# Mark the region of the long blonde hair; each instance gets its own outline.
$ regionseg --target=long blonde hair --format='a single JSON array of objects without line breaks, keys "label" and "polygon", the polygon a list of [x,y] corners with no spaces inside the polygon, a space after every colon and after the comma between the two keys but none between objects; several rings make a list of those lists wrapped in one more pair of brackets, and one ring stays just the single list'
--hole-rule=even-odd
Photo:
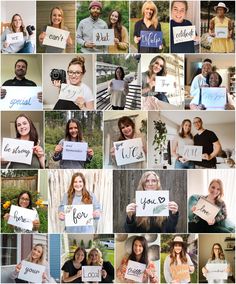
[{"label": "long blonde hair", "polygon": [[143,4],[142,9],[142,14],[144,18],[144,12],[146,8],[149,8],[153,10],[153,14],[151,19],[151,23],[154,27],[156,29],[158,25],[158,20],[157,13],[158,15],[158,10],[156,6],[153,1],[147,1]]},{"label": "long blonde hair", "polygon": [[50,25],[53,26],[52,19],[52,14],[54,9],[56,9],[60,11],[62,19],[60,25],[59,23],[59,28],[62,29],[64,28],[64,13],[62,9],[63,8],[61,8],[58,6],[54,7],[53,7],[50,12]]},{"label": "long blonde hair", "polygon": [[98,253],[98,260],[96,264],[96,265],[100,266],[104,265],[103,264],[102,252],[97,248],[93,248],[89,251],[88,256],[88,258],[87,265],[91,265],[92,263],[91,258],[90,260],[91,254],[93,251],[94,251]]},{"label": "long blonde hair", "polygon": [[39,259],[36,263],[41,265],[45,265],[46,263],[46,257],[45,246],[43,244],[39,243],[37,244],[35,244],[32,249],[28,256],[27,256],[25,260],[29,262],[33,262],[32,256],[32,252],[34,248],[38,246],[42,248],[42,254]]},{"label": "long blonde hair", "polygon": [[213,179],[210,183],[208,189],[209,190],[211,186],[214,182],[218,183],[220,190],[220,194],[216,197],[215,201],[218,202],[216,201],[221,201],[223,196],[224,196],[223,184],[222,180],[218,179]]}]

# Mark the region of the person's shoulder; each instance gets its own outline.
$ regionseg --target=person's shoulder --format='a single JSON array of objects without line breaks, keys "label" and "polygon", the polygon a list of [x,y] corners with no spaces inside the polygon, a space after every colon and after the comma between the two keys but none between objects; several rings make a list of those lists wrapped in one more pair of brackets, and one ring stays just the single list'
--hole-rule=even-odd
[{"label": "person's shoulder", "polygon": [[193,25],[192,24],[192,22],[186,19],[184,19],[183,24],[189,26]]},{"label": "person's shoulder", "polygon": [[143,22],[143,19],[139,19],[139,20],[135,22],[135,26],[139,26],[140,24],[140,27]]},{"label": "person's shoulder", "polygon": [[4,86],[11,86],[11,85],[14,80],[15,79],[10,79],[6,81],[1,85]]},{"label": "person's shoulder", "polygon": [[82,25],[87,23],[92,19],[89,17],[87,17],[83,19],[79,22],[79,25]]},{"label": "person's shoulder", "polygon": [[37,84],[33,81],[25,78],[24,81],[28,83],[26,84],[32,86],[37,86]]}]

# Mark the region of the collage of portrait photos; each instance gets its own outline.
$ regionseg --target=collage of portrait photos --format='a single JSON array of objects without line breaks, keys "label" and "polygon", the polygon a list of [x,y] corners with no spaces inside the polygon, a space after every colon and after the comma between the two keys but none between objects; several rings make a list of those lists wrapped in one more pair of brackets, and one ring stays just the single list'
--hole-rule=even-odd
[{"label": "collage of portrait photos", "polygon": [[236,283],[235,268],[236,186],[235,115],[236,97],[235,52],[235,1],[222,0],[214,1],[194,0],[190,1],[154,0],[1,0],[1,123],[1,170],[1,208],[0,255],[1,283]]}]

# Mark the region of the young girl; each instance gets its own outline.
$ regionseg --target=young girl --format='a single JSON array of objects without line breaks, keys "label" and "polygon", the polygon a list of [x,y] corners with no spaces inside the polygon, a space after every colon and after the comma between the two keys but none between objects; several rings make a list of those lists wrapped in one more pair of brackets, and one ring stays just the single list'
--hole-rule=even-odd
[{"label": "young girl", "polygon": [[[167,233],[174,232],[177,224],[179,215],[178,210],[178,205],[173,201],[169,201],[168,208],[171,214],[167,217],[135,217],[137,204],[134,202],[127,205],[126,210],[127,215],[125,225],[125,231],[129,233],[159,233]],[[160,190],[161,188],[160,180],[158,176],[155,172],[151,171],[146,171],[142,176],[140,180],[138,185],[137,190],[141,191],[144,190]]]},{"label": "young girl", "polygon": [[[223,233],[230,232],[221,222],[227,218],[227,214],[226,205],[222,198],[224,194],[223,189],[223,182],[219,179],[213,179],[209,185],[208,191],[208,195],[204,196],[198,195],[194,195],[189,198],[189,232],[194,233]],[[202,219],[197,215],[193,214],[196,209],[196,205],[198,201],[201,197],[205,198],[206,200],[220,208],[220,210],[214,219],[208,221],[208,222]]]},{"label": "young girl", "polygon": [[128,261],[130,260],[145,264],[146,266],[145,273],[144,271],[143,279],[142,283],[158,283],[157,273],[156,268],[154,263],[148,260],[148,247],[147,240],[142,236],[138,236],[136,237],[135,237],[132,243],[132,251],[130,255],[128,256],[124,256],[118,269],[117,270],[116,275],[118,279],[124,283],[131,283],[134,281],[125,278],[126,268],[127,270]]},{"label": "young girl", "polygon": [[[39,244],[34,245],[32,250],[28,256],[25,260],[26,261],[41,265],[45,266],[46,268],[45,272],[43,274],[42,279],[42,283],[48,283],[50,282],[49,269],[47,261],[45,260],[46,258],[46,253],[44,245],[39,243]],[[11,277],[11,278],[16,280],[14,281],[17,283],[29,283],[22,280],[18,279],[18,277],[22,264],[20,263],[18,264],[17,264],[14,271],[12,272]]]},{"label": "young girl", "polygon": [[[170,253],[166,258],[164,262],[164,276],[167,284],[168,283],[190,283],[190,274],[194,272],[194,266],[192,261],[190,257],[187,253],[187,249],[186,244],[180,236],[176,236],[173,241],[170,248]],[[174,271],[181,269],[180,264],[181,265],[185,265],[186,266],[181,268],[186,269],[188,273],[188,277],[185,279],[181,279],[175,278],[179,276]],[[179,265],[179,269],[178,268]]]},{"label": "young girl", "polygon": [[63,145],[65,141],[80,142],[84,142],[82,134],[81,127],[78,120],[74,118],[72,118],[67,122],[66,127],[65,134],[65,138],[61,140],[60,140],[59,144],[55,147],[55,151],[53,156],[53,160],[56,161],[60,161],[60,168],[63,169],[80,169],[85,167],[86,162],[90,162],[94,154],[93,149],[89,148],[88,147],[87,154],[87,161],[63,160],[62,157]]},{"label": "young girl", "polygon": [[191,133],[191,121],[188,119],[184,119],[181,124],[181,126],[180,130],[178,134],[175,138],[172,145],[172,154],[175,158],[176,156],[175,167],[177,169],[192,169],[195,167],[193,161],[189,161],[184,158],[183,159],[184,150],[184,146],[187,145],[192,145],[194,144],[193,140],[193,136]]},{"label": "young girl", "polygon": [[[50,26],[54,28],[60,29],[68,31],[68,28],[64,26],[64,14],[63,10],[59,7],[55,7],[51,9],[50,16],[50,23],[48,26]],[[61,48],[50,46],[45,45],[45,52],[48,53],[63,53],[65,50]],[[39,41],[40,45],[43,45],[43,41],[46,35],[46,30],[47,26],[46,26],[45,26],[39,36]],[[71,36],[69,35],[67,39],[67,46],[70,47],[72,46],[73,42]]]},{"label": "young girl", "polygon": [[128,32],[125,26],[122,25],[122,17],[121,13],[117,10],[113,10],[109,13],[108,20],[108,28],[110,29],[114,29],[115,39],[114,37],[114,42],[115,44],[108,47],[108,52],[111,53],[127,53],[129,45]]},{"label": "young girl", "polygon": [[88,254],[88,258],[87,265],[96,266],[102,266],[102,272],[101,270],[102,277],[102,281],[98,283],[112,283],[114,279],[114,268],[110,262],[109,261],[105,261],[103,260],[101,251],[97,248],[92,248],[89,252]]},{"label": "young girl", "polygon": [[[4,30],[1,36],[1,52],[4,53],[33,53],[34,48],[32,42],[32,38],[33,32],[31,36],[28,34],[24,25],[22,17],[18,14],[14,14],[11,20],[10,29],[8,29],[8,28]],[[15,43],[9,43],[7,40],[7,35],[17,33],[21,33],[19,32],[23,33],[23,41],[22,41]]]},{"label": "young girl", "polygon": [[[30,209],[36,212],[38,211],[36,209],[32,207],[32,197],[30,192],[28,191],[22,191],[19,195],[17,201],[17,206],[24,208]],[[21,227],[15,227],[14,225],[14,232],[17,233],[37,233],[39,229],[40,225],[40,222],[39,217],[37,212],[36,217],[36,218],[33,222],[33,229],[32,231],[25,229],[19,228]],[[8,220],[10,216],[9,213],[6,213],[3,218],[4,218],[5,221],[9,221]]]},{"label": "young girl", "polygon": [[[208,260],[206,265],[202,268],[202,272],[203,274],[207,279],[207,275],[208,271],[207,268],[207,264],[228,264],[226,269],[225,272],[229,273],[230,271],[230,266],[225,258],[222,247],[221,246],[219,243],[214,243],[211,250],[211,256]],[[227,280],[219,279],[212,279],[207,281],[209,282],[207,283],[225,283],[229,282]]]},{"label": "young girl", "polygon": [[[218,53],[220,52],[225,53],[233,52],[234,50],[234,43],[232,38],[233,34],[233,23],[231,19],[225,16],[225,14],[229,12],[229,10],[223,2],[219,2],[217,6],[214,6],[214,11],[216,12],[216,16],[211,19],[210,24],[209,33],[213,38],[211,46],[211,52]],[[215,28],[219,28],[224,28],[228,29],[228,33],[227,38],[216,38],[216,33]]]},{"label": "young girl", "polygon": [[62,267],[61,270],[63,271],[62,280],[63,283],[83,283],[82,280],[82,266],[86,266],[87,264],[86,257],[87,255],[86,250],[82,247],[77,247],[77,248],[74,253],[73,258],[66,261]]},{"label": "young girl", "polygon": [[124,80],[125,75],[124,70],[122,67],[117,67],[115,71],[115,79],[111,79],[113,80],[109,83],[108,91],[111,95],[110,100],[112,107],[113,110],[124,110],[126,102],[126,96],[128,95],[129,89],[128,83]]},{"label": "young girl", "polygon": [[[78,172],[78,173],[73,174],[70,185],[68,191],[64,194],[63,199],[59,207],[59,219],[62,221],[66,220],[65,219],[64,206],[67,205],[75,205],[92,204],[93,206],[93,215],[94,221],[99,219],[101,214],[100,207],[100,205],[96,198],[94,194],[90,194],[86,188],[86,182],[85,178],[83,174]],[[95,233],[95,229],[94,226],[75,226],[77,227],[71,226],[72,227],[69,226],[64,228],[67,233]]]}]

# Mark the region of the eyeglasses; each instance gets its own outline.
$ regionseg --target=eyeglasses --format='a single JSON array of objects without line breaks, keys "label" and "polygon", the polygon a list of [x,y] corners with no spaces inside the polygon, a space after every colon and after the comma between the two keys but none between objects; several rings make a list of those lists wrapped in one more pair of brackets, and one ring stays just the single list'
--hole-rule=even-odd
[{"label": "eyeglasses", "polygon": [[30,200],[31,199],[24,198],[20,198],[21,201],[25,201],[29,202]]},{"label": "eyeglasses", "polygon": [[201,121],[199,120],[195,121],[194,120],[193,124],[201,123]]},{"label": "eyeglasses", "polygon": [[75,71],[67,71],[67,73],[69,76],[73,76],[74,75],[78,77],[79,76],[83,74],[83,72],[77,71],[73,72]]}]

